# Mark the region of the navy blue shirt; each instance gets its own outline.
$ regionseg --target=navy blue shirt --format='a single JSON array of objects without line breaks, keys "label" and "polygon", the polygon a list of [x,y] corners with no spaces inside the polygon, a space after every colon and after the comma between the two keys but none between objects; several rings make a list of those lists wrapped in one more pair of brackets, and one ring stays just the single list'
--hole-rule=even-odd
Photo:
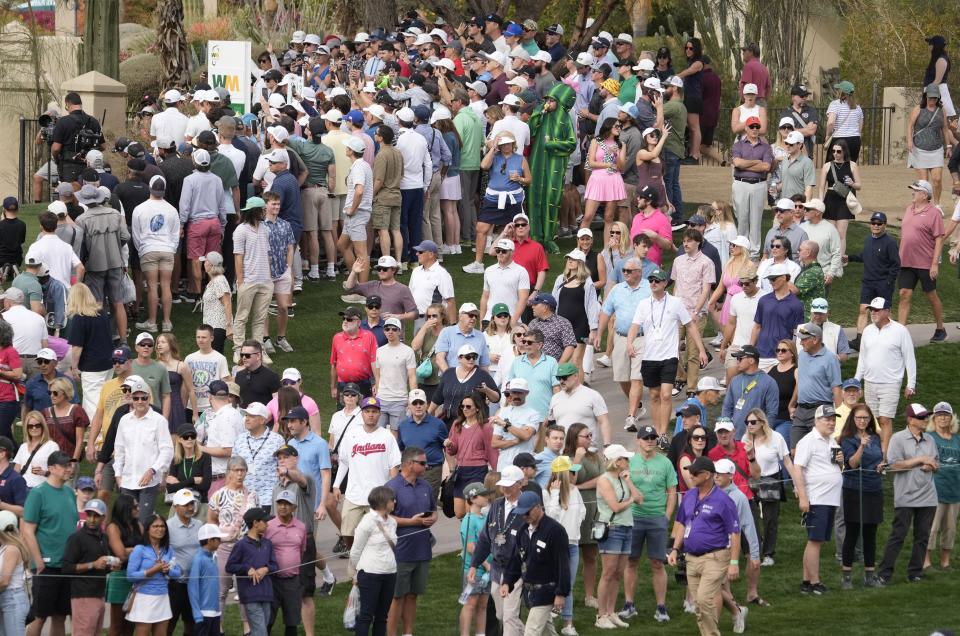
[{"label": "navy blue shirt", "polygon": [[112,369],[112,353],[114,349],[111,334],[110,321],[107,315],[102,311],[93,317],[78,315],[71,318],[68,324],[69,334],[68,341],[70,345],[83,347],[77,367],[79,371],[100,372]]},{"label": "navy blue shirt", "polygon": [[[401,473],[384,484],[396,493],[396,503],[392,515],[402,518],[412,518],[424,513],[430,514],[436,510],[436,500],[431,487],[425,480],[418,478],[412,485]],[[431,532],[423,532],[424,526],[397,526],[397,543],[395,553],[398,562],[411,562],[428,561],[432,559]]]},{"label": "navy blue shirt", "polygon": [[0,502],[17,506],[23,506],[27,497],[28,491],[26,483],[23,477],[15,470],[12,461],[8,466],[6,470],[0,473]]},{"label": "navy blue shirt", "polygon": [[237,575],[237,587],[239,598],[241,604],[262,602],[273,603],[273,595],[272,576],[266,576],[258,584],[254,585],[252,579],[248,578],[247,574],[250,568],[258,569],[266,566],[270,575],[278,571],[278,565],[274,556],[272,544],[270,540],[263,538],[259,541],[255,541],[245,534],[236,544],[230,554],[225,567],[227,573]]},{"label": "navy blue shirt", "polygon": [[276,174],[276,178],[271,186],[271,191],[281,195],[281,205],[279,217],[289,222],[298,242],[303,229],[299,183],[296,177],[287,169]]},{"label": "navy blue shirt", "polygon": [[384,324],[382,320],[374,326],[370,326],[367,320],[362,320],[360,325],[361,329],[364,329],[373,333],[376,339],[378,347],[387,345],[387,340],[383,328]]},{"label": "navy blue shirt", "polygon": [[[38,410],[39,411],[52,406],[48,391],[49,385],[42,375],[36,375],[25,382],[25,387],[26,391],[24,397],[25,404],[28,411]],[[74,381],[61,372],[57,371],[56,378],[66,378],[72,383],[74,391],[74,396],[71,400],[71,404],[80,404],[78,387]]]},{"label": "navy blue shirt", "polygon": [[[882,475],[876,469],[883,459],[883,454],[880,439],[877,435],[872,435],[861,456],[860,471],[853,469],[845,470],[843,474],[843,488],[868,492],[882,492]],[[860,446],[860,440],[858,436],[842,437],[840,444],[844,459],[848,464],[851,457],[855,455]]]},{"label": "navy blue shirt", "polygon": [[[722,263],[718,249],[708,241],[703,241],[700,246],[700,251],[704,254],[709,257],[714,264],[715,274],[715,281],[720,282],[722,279]],[[711,287],[716,288],[716,283]]]},{"label": "navy blue shirt", "polygon": [[419,424],[410,416],[400,421],[398,428],[398,445],[401,451],[408,447],[418,447],[424,449],[428,466],[443,464],[444,458],[442,443],[448,438],[448,432],[444,422],[432,415],[426,413],[423,419]]},{"label": "navy blue shirt", "polygon": [[897,278],[900,267],[899,249],[896,240],[888,234],[884,233],[878,237],[868,236],[864,239],[862,253],[849,255],[849,261],[854,262],[862,262],[864,266],[862,277],[863,282],[888,284],[892,288]]}]

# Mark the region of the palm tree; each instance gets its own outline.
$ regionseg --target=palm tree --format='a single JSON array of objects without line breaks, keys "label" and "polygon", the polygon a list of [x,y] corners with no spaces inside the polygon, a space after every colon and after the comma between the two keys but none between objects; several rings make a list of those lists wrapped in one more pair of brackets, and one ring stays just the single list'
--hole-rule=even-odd
[{"label": "palm tree", "polygon": [[183,0],[158,0],[156,13],[157,17],[158,47],[161,65],[161,85],[164,90],[175,87],[184,87],[189,85],[190,78],[187,40],[184,24],[184,11]]}]

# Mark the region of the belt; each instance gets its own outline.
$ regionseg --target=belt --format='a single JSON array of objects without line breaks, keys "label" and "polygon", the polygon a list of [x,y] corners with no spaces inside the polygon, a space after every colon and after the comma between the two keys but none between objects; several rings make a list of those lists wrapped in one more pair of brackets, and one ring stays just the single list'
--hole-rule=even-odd
[{"label": "belt", "polygon": [[216,480],[225,478],[225,473],[221,473],[219,474],[212,474],[211,477],[212,480]]},{"label": "belt", "polygon": [[537,584],[524,582],[523,585],[524,589],[533,591],[534,590],[538,590],[543,588],[552,587],[556,587],[556,582],[542,583]]},{"label": "belt", "polygon": [[754,178],[736,177],[735,175],[734,180],[751,184],[754,184],[766,181],[766,178]]},{"label": "belt", "polygon": [[305,184],[300,187],[301,190],[313,188],[327,188],[327,186],[326,185],[318,184]]},{"label": "belt", "polygon": [[816,402],[814,403],[798,403],[798,407],[806,409],[815,409],[820,406],[824,405],[831,404],[830,402]]},{"label": "belt", "polygon": [[727,546],[723,548],[718,548],[700,553],[695,554],[693,553],[686,553],[690,556],[701,557],[728,549]]}]

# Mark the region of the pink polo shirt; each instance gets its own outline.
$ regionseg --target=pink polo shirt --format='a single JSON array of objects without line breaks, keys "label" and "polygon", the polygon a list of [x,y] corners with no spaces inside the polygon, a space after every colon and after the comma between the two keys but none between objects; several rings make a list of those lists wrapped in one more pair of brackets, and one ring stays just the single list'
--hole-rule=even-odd
[{"label": "pink polo shirt", "polygon": [[268,522],[265,538],[269,540],[273,547],[273,555],[278,565],[277,577],[284,578],[299,576],[299,565],[306,546],[306,530],[304,524],[294,516],[289,524],[283,524],[279,517],[275,517]]},{"label": "pink polo shirt", "polygon": [[[669,218],[657,208],[649,216],[645,216],[643,212],[639,213],[634,217],[630,231],[630,237],[631,241],[644,230],[651,229],[660,236],[668,240],[672,240],[672,227]],[[662,266],[663,257],[661,248],[655,241],[649,249],[647,255],[647,259],[654,263],[659,267]]]},{"label": "pink polo shirt", "polygon": [[944,225],[941,211],[930,202],[926,207],[916,210],[911,206],[907,208],[904,214],[901,226],[900,259],[902,267],[906,267],[929,270],[932,262],[936,239],[944,234]]}]

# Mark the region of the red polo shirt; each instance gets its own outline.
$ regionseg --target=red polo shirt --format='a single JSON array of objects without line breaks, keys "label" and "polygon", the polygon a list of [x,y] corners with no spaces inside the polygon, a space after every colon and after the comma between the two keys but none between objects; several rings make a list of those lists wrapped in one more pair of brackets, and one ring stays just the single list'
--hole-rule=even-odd
[{"label": "red polo shirt", "polygon": [[549,266],[543,246],[537,242],[529,238],[522,241],[515,241],[515,248],[513,260],[526,269],[529,275],[531,294],[536,282],[538,274],[543,271],[549,271]]},{"label": "red polo shirt", "polygon": [[711,449],[708,453],[708,457],[715,462],[724,458],[730,459],[734,463],[737,468],[733,477],[733,482],[746,496],[748,500],[752,500],[754,496],[749,484],[750,464],[744,444],[736,440],[734,453],[729,453],[722,448],[719,444]]},{"label": "red polo shirt", "polygon": [[336,369],[338,382],[358,382],[371,380],[373,376],[372,368],[376,358],[377,344],[376,338],[372,332],[361,329],[356,336],[351,337],[342,330],[333,336],[330,362]]}]

